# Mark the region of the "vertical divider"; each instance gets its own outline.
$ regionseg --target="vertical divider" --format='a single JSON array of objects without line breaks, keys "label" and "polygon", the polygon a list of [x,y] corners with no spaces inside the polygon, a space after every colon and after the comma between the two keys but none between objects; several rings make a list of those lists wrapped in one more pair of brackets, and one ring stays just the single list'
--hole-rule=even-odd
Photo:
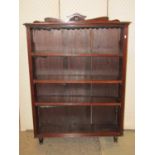
[{"label": "vertical divider", "polygon": [[[91,81],[90,94],[90,100],[91,104],[90,111],[91,117],[90,115],[90,120],[91,126],[93,123],[93,111],[92,107],[93,109],[92,105],[92,101],[91,103],[92,97],[92,83]],[[92,46],[93,42],[93,36],[92,29],[90,29],[90,53],[92,53],[92,49],[93,47],[92,48],[93,44]],[[90,76],[92,81],[92,55],[90,58],[90,67],[91,65],[90,71]]]},{"label": "vertical divider", "polygon": [[[69,75],[68,71],[69,69],[69,57],[67,56],[63,56],[63,77],[64,75],[63,79],[67,79]],[[70,95],[70,91],[65,91],[69,88],[68,84],[64,83],[63,85],[64,89],[64,95],[66,95],[70,97],[71,93]],[[64,51],[62,52],[69,53],[69,49],[66,50],[68,51]],[[69,28],[68,31],[69,33]],[[67,111],[68,113],[68,110]]]},{"label": "vertical divider", "polygon": [[[67,77],[69,66],[69,57],[68,56],[64,56],[63,59],[63,64],[64,68],[63,66],[64,71],[63,74],[64,72],[64,77]],[[66,50],[68,51],[62,51],[65,52],[69,53],[69,49]],[[68,32],[70,31],[69,29]]]}]

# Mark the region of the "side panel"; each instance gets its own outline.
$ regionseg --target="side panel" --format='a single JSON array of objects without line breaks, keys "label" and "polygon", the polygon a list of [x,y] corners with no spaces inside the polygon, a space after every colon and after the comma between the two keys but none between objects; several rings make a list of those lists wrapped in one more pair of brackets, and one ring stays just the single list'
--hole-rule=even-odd
[{"label": "side panel", "polygon": [[121,98],[121,102],[122,106],[121,104],[120,119],[120,130],[123,135],[124,121],[124,117],[125,101],[125,95],[126,79],[126,73],[127,57],[127,50],[128,34],[128,25],[127,25],[125,26],[124,27],[122,33],[123,49],[122,47],[123,57],[122,63],[123,61],[122,72],[122,82],[123,80],[122,85]]},{"label": "side panel", "polygon": [[37,119],[38,121],[37,116],[38,118],[37,114],[37,110],[34,105],[35,101],[35,95],[33,81],[33,69],[32,67],[33,63],[31,54],[32,50],[31,34],[31,30],[30,27],[25,28],[27,29],[27,41],[28,53],[29,69],[30,82],[31,92],[31,99],[32,107],[33,121],[34,135],[36,138],[37,134],[37,128],[38,124]]}]

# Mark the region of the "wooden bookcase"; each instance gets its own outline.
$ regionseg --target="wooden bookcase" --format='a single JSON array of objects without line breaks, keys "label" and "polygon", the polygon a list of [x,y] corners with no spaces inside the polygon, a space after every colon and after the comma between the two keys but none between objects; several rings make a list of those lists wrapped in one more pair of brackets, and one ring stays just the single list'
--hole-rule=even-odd
[{"label": "wooden bookcase", "polygon": [[124,112],[125,90],[126,68],[127,50],[128,28],[129,22],[121,22],[118,20],[109,21],[107,17],[103,17],[87,20],[80,19],[79,17],[75,17],[76,21],[65,22],[58,20],[51,20],[42,22],[26,23],[28,51],[30,78],[32,103],[34,132],[34,136],[39,138],[39,142],[42,143],[44,137],[52,137],[57,136],[61,137],[66,136],[113,136],[115,141],[117,141],[117,137],[123,135],[123,122]]}]

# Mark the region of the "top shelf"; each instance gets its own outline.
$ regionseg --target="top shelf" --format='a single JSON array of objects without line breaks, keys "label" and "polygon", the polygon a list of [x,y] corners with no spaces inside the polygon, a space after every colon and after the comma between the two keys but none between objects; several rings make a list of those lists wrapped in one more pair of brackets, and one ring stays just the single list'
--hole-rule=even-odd
[{"label": "top shelf", "polygon": [[122,54],[104,54],[100,52],[99,53],[95,52],[90,52],[92,53],[87,52],[83,53],[68,53],[60,52],[48,51],[34,52],[34,51],[30,54],[33,56],[89,56],[87,57],[92,56],[96,56],[111,57],[122,57]]}]

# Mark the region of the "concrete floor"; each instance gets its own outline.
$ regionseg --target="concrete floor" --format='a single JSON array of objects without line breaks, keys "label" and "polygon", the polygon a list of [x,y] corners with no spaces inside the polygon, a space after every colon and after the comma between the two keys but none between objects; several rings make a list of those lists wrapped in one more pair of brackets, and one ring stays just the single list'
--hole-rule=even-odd
[{"label": "concrete floor", "polygon": [[118,138],[118,143],[114,143],[112,137],[94,137],[64,138],[47,138],[45,139],[43,144],[41,146],[38,142],[38,139],[34,139],[33,136],[33,132],[31,131],[27,131],[25,132],[20,132],[20,155],[134,155],[135,145],[134,135],[134,131],[125,131],[123,136]]}]

